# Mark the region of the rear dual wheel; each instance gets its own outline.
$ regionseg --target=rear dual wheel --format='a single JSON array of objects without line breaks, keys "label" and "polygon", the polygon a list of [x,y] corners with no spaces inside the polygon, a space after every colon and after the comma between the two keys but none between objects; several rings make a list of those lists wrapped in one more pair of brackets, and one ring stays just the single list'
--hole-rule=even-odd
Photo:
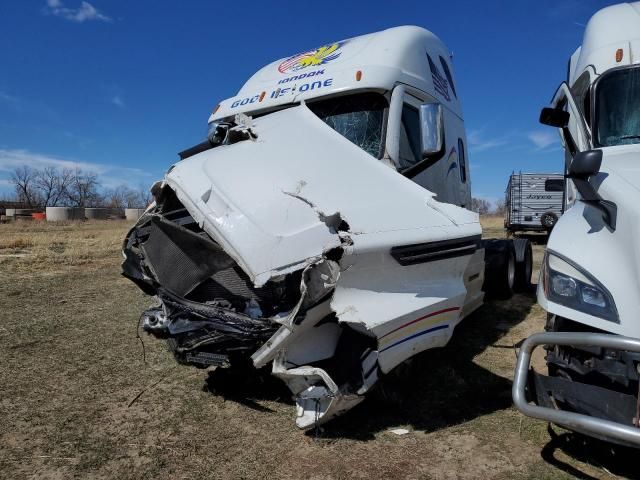
[{"label": "rear dual wheel", "polygon": [[515,280],[514,287],[516,292],[523,293],[531,291],[532,287],[531,278],[532,277],[533,263],[532,247],[531,242],[527,239],[517,238],[513,240],[515,256]]},{"label": "rear dual wheel", "polygon": [[530,291],[531,287],[532,261],[532,252],[531,245],[528,239],[493,239],[483,241],[485,252],[485,278],[483,289],[489,298],[508,299],[516,292],[523,292]]},{"label": "rear dual wheel", "polygon": [[508,299],[513,295],[515,282],[515,255],[512,240],[492,239],[483,241],[485,252],[485,275],[483,289],[488,297],[500,299]]}]

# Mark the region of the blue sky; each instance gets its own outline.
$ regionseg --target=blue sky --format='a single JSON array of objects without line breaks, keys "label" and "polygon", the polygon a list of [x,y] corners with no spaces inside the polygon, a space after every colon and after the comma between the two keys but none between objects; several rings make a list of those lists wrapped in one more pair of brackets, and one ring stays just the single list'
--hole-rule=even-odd
[{"label": "blue sky", "polygon": [[420,25],[436,33],[454,53],[454,67],[467,126],[474,196],[495,199],[502,196],[510,171],[561,171],[563,158],[556,132],[537,123],[540,107],[545,106],[566,74],[567,59],[580,43],[586,22],[595,11],[614,2],[589,0],[473,1],[396,1],[248,2],[109,0],[4,0],[0,6],[0,194],[9,191],[8,173],[16,164],[79,166],[97,172],[107,188],[124,182],[131,186],[150,185],[177,159],[176,152],[203,140],[210,111],[220,100],[232,96],[253,72],[268,62],[333,41],[404,24]]}]

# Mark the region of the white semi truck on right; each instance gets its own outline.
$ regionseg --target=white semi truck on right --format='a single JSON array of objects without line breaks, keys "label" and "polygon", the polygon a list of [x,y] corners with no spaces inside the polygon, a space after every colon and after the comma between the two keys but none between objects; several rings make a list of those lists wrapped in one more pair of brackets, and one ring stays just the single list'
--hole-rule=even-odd
[{"label": "white semi truck on right", "polygon": [[[640,2],[614,5],[600,10],[588,21],[582,44],[569,59],[567,78],[556,91],[549,108],[542,109],[540,122],[558,128],[565,151],[565,210],[549,239],[538,286],[538,302],[548,313],[546,332],[534,334],[525,341],[520,350],[513,385],[513,397],[516,407],[525,414],[595,437],[621,444],[640,447],[640,69]],[[529,369],[532,349],[545,345],[548,376]]]}]

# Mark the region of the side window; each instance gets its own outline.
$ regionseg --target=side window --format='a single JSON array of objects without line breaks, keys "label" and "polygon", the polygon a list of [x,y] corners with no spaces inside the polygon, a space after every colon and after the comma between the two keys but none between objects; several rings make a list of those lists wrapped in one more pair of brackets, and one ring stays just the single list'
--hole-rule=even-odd
[{"label": "side window", "polygon": [[545,191],[552,192],[562,192],[564,189],[564,181],[561,179],[549,179],[545,180]]},{"label": "side window", "polygon": [[452,75],[445,59],[441,56],[439,56],[440,61],[442,65],[445,75],[448,81],[452,91],[455,97],[457,98],[457,94],[455,88]]},{"label": "side window", "polygon": [[399,157],[399,166],[401,170],[412,166],[421,161],[420,134],[419,113],[417,109],[404,103],[402,112],[400,134]]},{"label": "side window", "polygon": [[466,169],[466,157],[464,145],[463,141],[459,137],[458,142],[458,158],[460,175],[462,183],[466,183],[467,176]]}]

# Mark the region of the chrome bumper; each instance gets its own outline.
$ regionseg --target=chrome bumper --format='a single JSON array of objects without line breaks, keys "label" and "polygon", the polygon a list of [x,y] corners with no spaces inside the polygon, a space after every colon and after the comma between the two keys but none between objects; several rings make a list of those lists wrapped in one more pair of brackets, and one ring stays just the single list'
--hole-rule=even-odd
[{"label": "chrome bumper", "polygon": [[526,339],[519,351],[512,390],[512,396],[515,407],[525,415],[550,422],[578,432],[631,446],[640,447],[640,428],[582,414],[535,405],[528,403],[525,392],[527,386],[531,354],[536,347],[542,345],[560,345],[580,347],[598,347],[635,352],[640,352],[640,340],[621,336],[607,334],[568,332],[546,332],[535,334]]}]

